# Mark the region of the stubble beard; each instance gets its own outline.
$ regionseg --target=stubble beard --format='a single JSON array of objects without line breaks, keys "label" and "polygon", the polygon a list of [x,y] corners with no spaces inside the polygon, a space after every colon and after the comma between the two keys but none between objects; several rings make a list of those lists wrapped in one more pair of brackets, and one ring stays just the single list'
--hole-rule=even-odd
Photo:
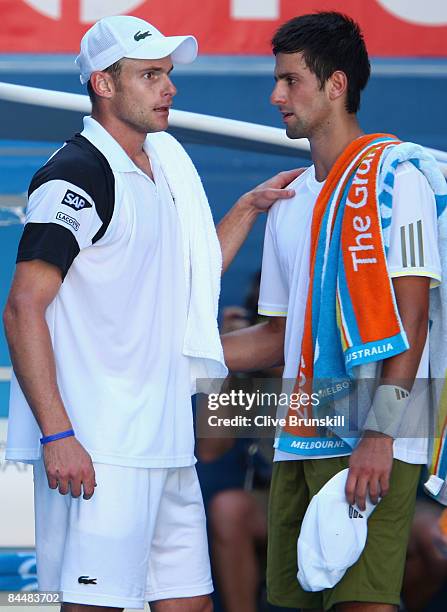
[{"label": "stubble beard", "polygon": [[159,116],[157,117],[156,112],[143,108],[135,103],[127,97],[124,97],[123,101],[117,106],[117,112],[123,122],[127,124],[132,130],[142,134],[154,133],[166,130],[168,126],[166,120],[161,121]]},{"label": "stubble beard", "polygon": [[159,122],[153,117],[151,117],[149,111],[147,114],[143,113],[128,113],[126,119],[126,123],[134,130],[142,134],[154,133],[167,130],[167,123],[163,125]]},{"label": "stubble beard", "polygon": [[299,139],[307,137],[307,130],[305,126],[302,121],[295,117],[295,120],[293,124],[288,124],[286,128],[286,134],[289,139]]}]

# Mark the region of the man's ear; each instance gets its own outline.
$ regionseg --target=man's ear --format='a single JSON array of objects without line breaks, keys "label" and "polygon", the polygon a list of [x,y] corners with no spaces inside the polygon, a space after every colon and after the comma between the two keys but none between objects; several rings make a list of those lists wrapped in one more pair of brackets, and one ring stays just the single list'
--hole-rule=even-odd
[{"label": "man's ear", "polygon": [[329,78],[327,84],[327,89],[330,100],[335,100],[341,97],[347,93],[348,85],[348,80],[346,75],[343,71],[337,70]]},{"label": "man's ear", "polygon": [[106,72],[102,71],[96,71],[91,74],[90,79],[91,86],[94,92],[98,97],[103,98],[111,98],[115,91],[115,84],[111,75]]}]

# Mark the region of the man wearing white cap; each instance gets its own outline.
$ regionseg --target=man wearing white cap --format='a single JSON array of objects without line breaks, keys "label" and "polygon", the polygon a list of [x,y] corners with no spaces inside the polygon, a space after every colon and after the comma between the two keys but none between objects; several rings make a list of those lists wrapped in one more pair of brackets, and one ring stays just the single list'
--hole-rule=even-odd
[{"label": "man wearing white cap", "polygon": [[79,605],[106,608],[140,608],[149,600],[152,611],[202,612],[212,610],[209,595],[212,589],[202,500],[194,466],[194,440],[190,399],[196,377],[223,376],[226,371],[216,323],[220,273],[228,266],[258,214],[278,198],[293,194],[283,189],[298,173],[284,173],[240,198],[215,232],[203,188],[193,165],[183,148],[165,132],[175,89],[170,77],[173,64],[193,62],[198,44],[192,36],[165,37],[150,24],[134,17],[118,16],[101,20],[84,35],[76,62],[92,99],[92,116],[84,118],[84,130],[66,142],[34,176],[30,186],[25,229],[19,246],[18,263],[4,318],[13,364],[7,458],[34,463],[37,561],[40,590],[61,591],[65,610],[74,610]]}]

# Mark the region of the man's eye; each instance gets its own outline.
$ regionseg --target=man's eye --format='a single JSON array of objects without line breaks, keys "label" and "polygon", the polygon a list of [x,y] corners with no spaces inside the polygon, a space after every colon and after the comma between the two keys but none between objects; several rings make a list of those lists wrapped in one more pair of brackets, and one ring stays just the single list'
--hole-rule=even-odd
[{"label": "man's eye", "polygon": [[148,72],[144,74],[144,78],[147,79],[152,79],[154,75],[154,73],[152,72]]},{"label": "man's eye", "polygon": [[295,84],[298,81],[294,78],[288,78],[287,81],[288,84],[291,85]]}]

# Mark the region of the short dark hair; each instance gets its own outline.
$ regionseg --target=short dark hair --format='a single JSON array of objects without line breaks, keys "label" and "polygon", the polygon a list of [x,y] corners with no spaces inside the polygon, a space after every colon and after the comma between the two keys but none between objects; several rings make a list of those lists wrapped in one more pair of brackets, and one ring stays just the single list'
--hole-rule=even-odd
[{"label": "short dark hair", "polygon": [[342,71],[347,75],[348,85],[346,108],[349,113],[356,113],[360,106],[360,94],[367,84],[370,74],[370,64],[363,36],[359,26],[354,20],[347,16],[337,12],[319,12],[295,17],[281,26],[275,34],[272,40],[273,54],[283,53],[287,54],[301,52],[308,68],[318,78],[321,88],[334,72],[338,70]]},{"label": "short dark hair", "polygon": [[[122,66],[122,61],[121,59],[116,62],[102,71],[111,74],[114,80],[118,79],[121,72]],[[92,106],[97,102],[98,97],[94,91],[89,78],[87,85],[87,90]]]}]

